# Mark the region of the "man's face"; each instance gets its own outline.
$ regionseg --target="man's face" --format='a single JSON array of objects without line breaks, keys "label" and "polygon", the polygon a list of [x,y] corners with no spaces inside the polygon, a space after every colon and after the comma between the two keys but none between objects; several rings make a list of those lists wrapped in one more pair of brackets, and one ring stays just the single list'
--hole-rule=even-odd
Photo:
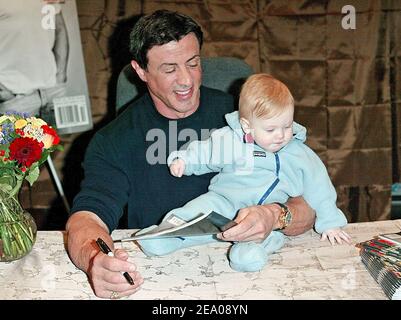
[{"label": "man's face", "polygon": [[133,66],[142,80],[146,82],[151,96],[159,113],[168,118],[173,119],[183,118],[188,116],[195,112],[199,106],[200,98],[200,89],[202,74],[200,60],[200,50],[198,40],[194,34],[190,33],[179,41],[172,41],[166,44],[159,46],[155,46],[148,51],[148,66],[147,70],[141,69],[135,61],[131,62]]}]

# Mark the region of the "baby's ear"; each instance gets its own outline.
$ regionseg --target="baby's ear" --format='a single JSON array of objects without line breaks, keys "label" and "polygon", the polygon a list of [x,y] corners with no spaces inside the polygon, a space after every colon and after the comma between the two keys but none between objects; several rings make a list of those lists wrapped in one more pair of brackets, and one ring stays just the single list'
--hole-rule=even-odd
[{"label": "baby's ear", "polygon": [[249,134],[251,130],[249,121],[246,119],[242,117],[240,119],[240,124],[244,132],[244,133]]}]

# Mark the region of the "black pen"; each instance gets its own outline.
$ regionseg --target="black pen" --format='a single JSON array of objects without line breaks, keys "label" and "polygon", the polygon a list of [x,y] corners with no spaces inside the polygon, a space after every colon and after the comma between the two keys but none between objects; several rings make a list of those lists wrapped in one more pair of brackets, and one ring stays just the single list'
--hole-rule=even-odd
[{"label": "black pen", "polygon": [[[100,238],[99,237],[96,241],[97,244],[101,251],[111,257],[115,257],[113,253],[106,243]],[[129,274],[128,272],[122,272],[123,275],[127,281],[130,285],[134,285],[135,284],[132,278]]]}]

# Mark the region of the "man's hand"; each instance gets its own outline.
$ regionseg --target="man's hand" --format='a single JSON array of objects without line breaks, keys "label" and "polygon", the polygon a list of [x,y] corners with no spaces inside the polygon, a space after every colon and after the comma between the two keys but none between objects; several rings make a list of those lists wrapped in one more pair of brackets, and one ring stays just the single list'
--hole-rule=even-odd
[{"label": "man's hand", "polygon": [[183,174],[185,169],[185,164],[184,160],[178,158],[178,159],[173,160],[173,161],[170,166],[170,172],[173,176],[178,177],[182,177]]},{"label": "man's hand", "polygon": [[314,211],[306,202],[300,195],[299,197],[289,198],[286,204],[292,214],[292,219],[290,224],[284,229],[282,231],[285,235],[290,236],[294,236],[302,234],[312,229],[315,223],[316,215]]},{"label": "man's hand", "polygon": [[0,103],[6,101],[10,100],[16,96],[8,89],[3,85],[0,82]]},{"label": "man's hand", "polygon": [[336,228],[334,229],[330,229],[323,232],[321,237],[321,241],[324,241],[328,239],[330,241],[331,245],[335,245],[336,242],[340,244],[341,245],[344,240],[347,244],[351,244],[351,237],[344,231],[340,228]]},{"label": "man's hand", "polygon": [[67,76],[65,72],[61,71],[56,73],[56,83],[58,84],[65,83],[67,80]]},{"label": "man's hand", "polygon": [[[113,242],[107,227],[104,223],[94,212],[83,211],[72,214],[66,224],[68,251],[69,256],[74,264],[88,275],[93,291],[98,297],[105,298],[116,298],[130,295],[137,291],[143,282],[143,279],[137,270],[135,264],[127,261],[128,255],[125,250],[119,249],[115,250],[113,258],[101,252],[94,239],[101,237],[113,251]],[[129,284],[121,272],[128,272],[134,281],[134,285]]]},{"label": "man's hand", "polygon": [[222,233],[217,235],[218,238],[225,241],[263,241],[277,225],[278,218],[281,208],[274,204],[269,205],[257,205],[241,209],[235,219],[238,225],[235,226]]},{"label": "man's hand", "polygon": [[[135,264],[128,262],[128,255],[126,251],[122,249],[116,249],[113,258],[101,252],[95,255],[88,271],[88,275],[93,289],[97,297],[112,299],[117,299],[122,297],[131,295],[137,291],[138,291],[143,282],[143,278],[141,276],[136,270]],[[128,272],[134,281],[134,285],[130,285],[122,274],[124,272]]]},{"label": "man's hand", "polygon": [[[281,210],[280,206],[274,203],[248,207],[240,210],[235,220],[239,224],[218,235],[219,239],[227,241],[263,241],[271,232],[273,230],[280,227],[280,224],[278,220]],[[293,198],[290,198],[286,204],[289,208],[292,214],[292,222],[282,231],[285,235],[290,236],[299,235],[309,230],[313,227],[315,220],[315,214],[313,210],[305,201],[302,197],[297,197]]]}]

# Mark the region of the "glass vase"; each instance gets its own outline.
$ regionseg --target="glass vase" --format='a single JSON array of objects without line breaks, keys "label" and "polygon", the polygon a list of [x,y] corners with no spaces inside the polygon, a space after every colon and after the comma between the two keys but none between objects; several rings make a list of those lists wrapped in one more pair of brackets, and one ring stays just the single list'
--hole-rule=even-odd
[{"label": "glass vase", "polygon": [[28,212],[23,209],[18,200],[18,193],[14,194],[10,194],[0,189],[0,261],[3,262],[13,261],[21,258],[28,254],[31,251],[36,239],[37,227],[34,219]]}]

